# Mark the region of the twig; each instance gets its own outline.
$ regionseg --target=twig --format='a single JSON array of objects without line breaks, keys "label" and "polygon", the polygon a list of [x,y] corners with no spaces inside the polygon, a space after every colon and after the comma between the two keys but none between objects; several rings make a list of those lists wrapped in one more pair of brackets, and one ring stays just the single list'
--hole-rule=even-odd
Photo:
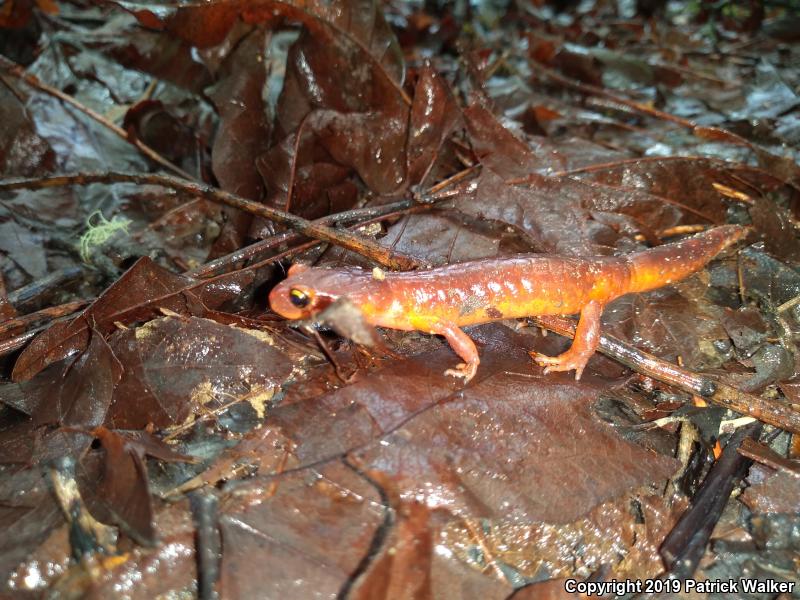
[{"label": "twig", "polygon": [[693,135],[703,139],[712,139],[716,141],[722,141],[746,147],[758,155],[759,150],[754,144],[741,136],[723,128],[702,126],[692,121],[651,107],[636,101],[621,97],[599,87],[573,80],[535,61],[529,62],[535,70],[553,81],[584,94],[606,98],[616,103],[648,116],[676,124],[691,131]]},{"label": "twig", "polygon": [[49,321],[58,318],[70,315],[85,307],[89,302],[85,300],[78,300],[55,306],[46,308],[38,311],[1,322],[0,323],[0,337],[15,329],[26,328],[34,323],[42,321]]},{"label": "twig", "polygon": [[713,466],[693,500],[692,505],[681,517],[675,526],[666,537],[660,549],[660,553],[669,572],[667,577],[683,580],[692,576],[704,552],[709,539],[734,488],[747,472],[752,461],[736,452],[743,441],[750,437],[758,437],[761,427],[760,423],[754,423],[738,430],[731,436],[720,458]]},{"label": "twig", "polygon": [[34,337],[40,332],[49,327],[49,324],[45,324],[12,338],[6,340],[0,341],[0,357],[7,355],[23,347]]},{"label": "twig", "polygon": [[[443,199],[452,195],[452,192],[445,192],[445,190],[457,184],[473,175],[481,169],[482,165],[479,162],[458,172],[428,189],[417,198],[420,202],[426,203]],[[459,187],[456,191],[461,191]]]},{"label": "twig", "polygon": [[195,557],[197,573],[197,595],[200,600],[214,600],[219,597],[215,589],[220,573],[221,551],[221,540],[219,528],[219,501],[213,490],[205,489],[188,493],[195,530],[196,541],[195,548]]},{"label": "twig", "polygon": [[144,155],[168,170],[187,179],[194,179],[191,175],[162,156],[152,148],[138,139],[129,135],[125,130],[110,121],[102,115],[81,103],[71,96],[56,88],[42,82],[35,76],[26,72],[23,67],[5,57],[0,54],[0,66],[9,74],[24,81],[29,85],[42,92],[55,97],[73,107],[105,127],[124,140],[134,146]]},{"label": "twig", "polygon": [[[185,273],[193,277],[206,277],[224,272],[230,266],[245,260],[252,259],[271,249],[281,245],[294,243],[300,240],[303,236],[295,232],[285,232],[259,241],[201,265]],[[377,217],[384,219],[389,218],[398,212],[417,207],[417,203],[412,200],[404,200],[376,207],[354,209],[326,216],[311,222],[318,225],[337,226]]]},{"label": "twig", "polygon": [[786,458],[772,450],[769,446],[748,438],[744,440],[737,451],[744,456],[774,469],[790,473],[794,476],[800,476],[800,462]]},{"label": "twig", "polygon": [[12,292],[8,296],[8,301],[16,307],[30,302],[40,296],[59,287],[68,282],[79,278],[84,273],[84,269],[80,266],[73,266],[57,270],[29,284],[19,288]]},{"label": "twig", "polygon": [[175,190],[190,195],[198,196],[215,203],[229,206],[284,225],[308,237],[335,244],[367,257],[388,268],[395,270],[409,270],[423,265],[417,259],[389,249],[368,238],[314,223],[301,217],[248,200],[234,194],[200,183],[166,175],[107,172],[53,176],[41,178],[0,181],[0,191],[23,189],[40,189],[73,185],[86,185],[96,183],[135,183],[141,185],[157,185]]},{"label": "twig", "polygon": [[[785,404],[744,392],[724,382],[700,375],[651,355],[611,336],[601,335],[599,351],[634,370],[657,380],[674,386],[688,393],[701,396],[708,401],[739,413],[748,415],[770,425],[796,433],[800,433],[800,413]],[[538,326],[570,338],[574,337],[575,323],[568,318],[553,316],[531,318],[531,320]]]}]

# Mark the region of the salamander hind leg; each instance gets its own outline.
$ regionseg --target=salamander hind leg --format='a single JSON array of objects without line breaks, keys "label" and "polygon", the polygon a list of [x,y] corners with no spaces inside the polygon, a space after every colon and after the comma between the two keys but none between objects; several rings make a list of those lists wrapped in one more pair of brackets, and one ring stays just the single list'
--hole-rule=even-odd
[{"label": "salamander hind leg", "polygon": [[459,328],[453,324],[445,323],[440,323],[431,327],[431,333],[442,335],[447,341],[451,347],[465,362],[460,364],[455,369],[447,369],[445,372],[446,375],[463,378],[465,383],[470,381],[476,373],[480,361],[477,349],[471,338]]},{"label": "salamander hind leg", "polygon": [[594,300],[585,305],[581,311],[572,346],[565,352],[555,357],[532,353],[530,354],[537,364],[545,367],[545,374],[550,372],[576,370],[575,379],[579,380],[588,361],[594,353],[599,343],[600,335],[600,319],[602,312],[602,305]]}]

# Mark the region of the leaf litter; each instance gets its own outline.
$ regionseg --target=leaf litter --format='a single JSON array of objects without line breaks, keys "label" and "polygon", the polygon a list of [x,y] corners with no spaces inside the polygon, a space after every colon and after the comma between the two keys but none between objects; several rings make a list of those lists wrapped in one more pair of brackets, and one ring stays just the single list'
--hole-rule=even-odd
[{"label": "leaf litter", "polygon": [[[0,16],[0,27],[19,44],[0,44],[3,123],[0,138],[0,314],[10,325],[1,329],[0,513],[8,538],[0,553],[3,592],[75,597],[182,595],[238,597],[461,598],[564,597],[564,579],[652,578],[671,572],[676,551],[697,577],[724,577],[754,559],[787,581],[796,544],[784,532],[797,527],[795,422],[729,434],[739,415],[596,354],[580,383],[567,374],[543,375],[527,353],[562,351],[566,340],[508,322],[471,328],[483,359],[477,377],[466,387],[443,374],[455,357],[441,341],[425,334],[370,330],[346,304],[324,315],[322,330],[292,327],[266,311],[266,293],[291,261],[374,267],[376,254],[286,237],[285,227],[243,210],[214,204],[214,188],[310,219],[363,209],[354,230],[417,264],[437,265],[525,252],[613,256],[726,222],[752,225],[756,235],[684,283],[616,301],[604,313],[604,332],[713,381],[728,382],[790,411],[797,406],[798,191],[795,47],[768,33],[798,7],[769,7],[766,11],[660,3],[634,10],[612,3],[475,4],[470,11],[364,0],[327,3],[224,0],[175,8],[125,2],[81,6],[14,0]],[[153,173],[159,168],[209,187],[209,195],[178,193],[162,181],[43,187],[37,181],[52,174]],[[93,213],[129,227],[82,247],[84,225]],[[706,503],[713,490],[746,487],[742,497]],[[387,218],[379,208],[401,198],[413,201]],[[247,245],[272,240],[267,251],[242,258]],[[193,275],[215,257],[214,278]],[[49,277],[66,268],[82,278]],[[3,182],[29,178],[11,192]]]}]

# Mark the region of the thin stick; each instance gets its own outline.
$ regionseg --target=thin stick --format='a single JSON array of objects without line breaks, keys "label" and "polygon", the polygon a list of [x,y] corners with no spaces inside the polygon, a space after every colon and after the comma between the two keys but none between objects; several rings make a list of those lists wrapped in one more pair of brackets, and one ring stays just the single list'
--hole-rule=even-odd
[{"label": "thin stick", "polygon": [[[296,232],[285,232],[259,241],[206,263],[186,272],[186,274],[196,278],[208,277],[223,272],[230,266],[245,260],[252,259],[271,249],[281,245],[294,243],[300,240],[303,236]],[[326,216],[311,222],[320,225],[342,225],[355,221],[359,226],[363,226],[362,219],[386,219],[410,210],[430,207],[434,205],[419,205],[414,200],[408,199],[385,205],[374,207],[354,209]]]},{"label": "thin stick", "polygon": [[102,115],[81,103],[71,96],[56,88],[42,82],[35,76],[26,72],[22,66],[0,55],[0,66],[9,74],[24,81],[29,85],[42,92],[57,98],[73,107],[105,127],[124,140],[134,146],[144,155],[168,170],[187,179],[194,179],[192,176],[162,156],[152,148],[138,139],[129,136],[125,130],[110,121]]},{"label": "thin stick", "polygon": [[46,275],[40,279],[15,290],[8,295],[8,301],[16,307],[29,303],[41,296],[50,293],[79,278],[84,275],[84,269],[81,265],[76,265],[54,271]]},{"label": "thin stick", "polygon": [[179,191],[188,195],[198,196],[215,203],[229,206],[284,225],[308,237],[334,244],[363,255],[388,268],[395,270],[409,270],[422,266],[422,262],[415,258],[389,249],[368,238],[315,223],[301,217],[248,200],[234,194],[200,183],[166,175],[108,172],[65,175],[31,179],[20,179],[0,181],[0,192],[21,189],[39,189],[98,183],[135,183],[141,185],[157,185]]},{"label": "thin stick", "polygon": [[12,338],[0,341],[0,357],[4,356],[21,348],[24,346],[40,332],[47,328],[50,324],[45,324]]},{"label": "thin stick", "polygon": [[89,302],[85,300],[78,300],[63,304],[46,308],[32,313],[27,314],[0,322],[0,337],[15,329],[25,328],[37,322],[48,321],[70,315],[85,307]]},{"label": "thin stick", "polygon": [[612,101],[642,114],[678,125],[689,130],[696,136],[702,139],[712,139],[746,147],[755,153],[759,150],[748,140],[730,131],[720,127],[709,127],[701,126],[692,121],[651,107],[639,102],[615,95],[603,88],[573,80],[535,61],[531,61],[532,68],[553,81],[584,94],[606,98]]},{"label": "thin stick", "polygon": [[[712,403],[742,414],[751,416],[763,422],[794,433],[800,433],[800,413],[785,404],[744,392],[722,381],[718,381],[695,373],[649,354],[611,336],[601,335],[599,351],[638,372],[673,386],[691,394],[698,395]],[[538,326],[545,328],[565,337],[574,338],[575,322],[563,317],[547,316],[530,319]]]}]

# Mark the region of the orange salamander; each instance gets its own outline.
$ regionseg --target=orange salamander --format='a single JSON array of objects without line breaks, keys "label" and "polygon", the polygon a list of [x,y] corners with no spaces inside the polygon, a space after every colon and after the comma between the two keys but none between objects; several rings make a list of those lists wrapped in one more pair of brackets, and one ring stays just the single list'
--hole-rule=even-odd
[{"label": "orange salamander", "polygon": [[366,321],[373,326],[442,335],[464,362],[444,373],[469,380],[476,374],[480,359],[475,344],[462,327],[498,320],[532,316],[580,314],[574,341],[567,351],[555,357],[536,354],[533,360],[546,367],[545,372],[575,370],[578,380],[599,343],[601,313],[606,304],[627,293],[649,291],[680,280],[699,270],[720,252],[745,237],[750,229],[733,224],[710,229],[687,239],[619,257],[586,258],[539,254],[526,254],[503,258],[484,259],[413,272],[372,272],[358,268],[318,269],[295,263],[288,271],[288,277],[271,291],[269,299],[272,310],[288,319],[310,318],[340,297],[345,297],[361,310]]}]

